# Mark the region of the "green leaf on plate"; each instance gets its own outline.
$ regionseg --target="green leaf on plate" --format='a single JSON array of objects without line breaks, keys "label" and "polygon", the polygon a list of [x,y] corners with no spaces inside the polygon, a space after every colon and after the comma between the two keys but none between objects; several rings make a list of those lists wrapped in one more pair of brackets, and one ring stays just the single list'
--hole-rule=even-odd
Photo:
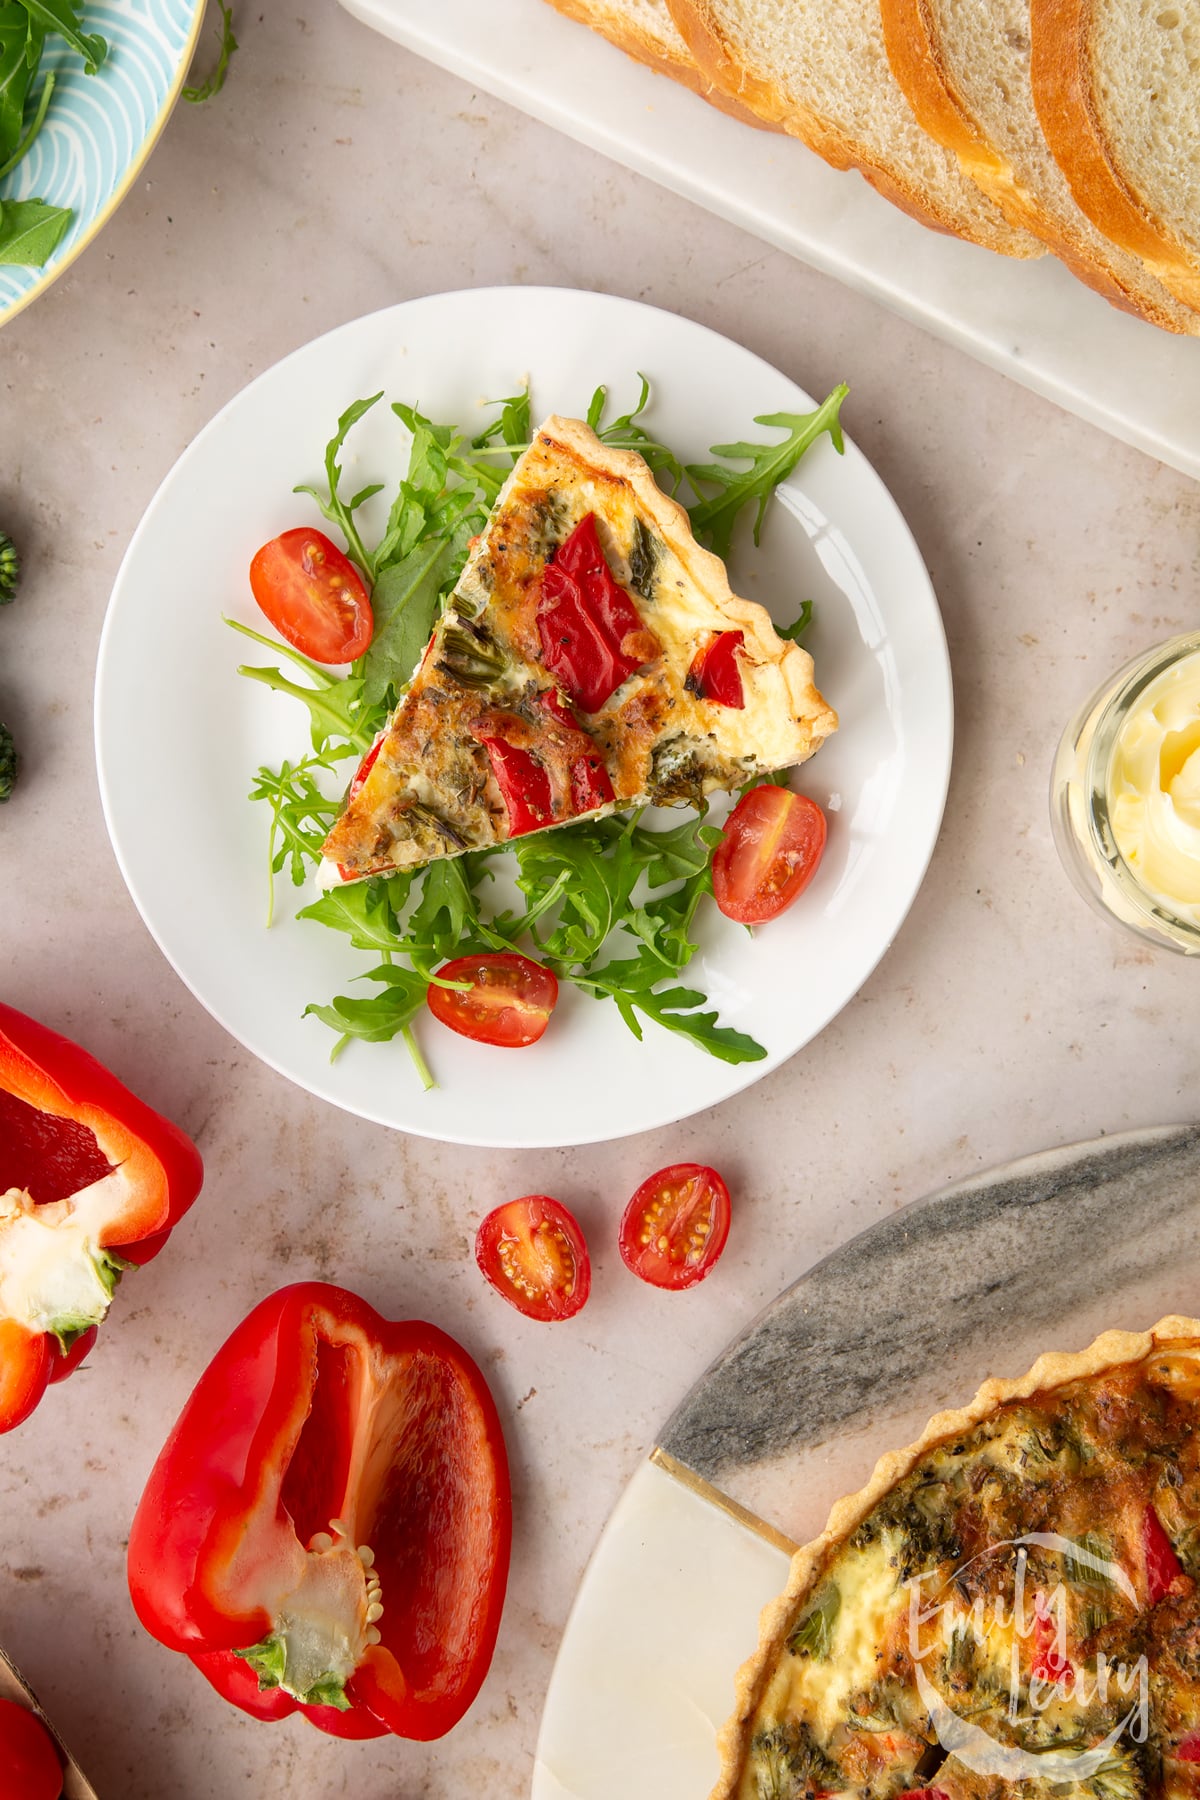
[{"label": "green leaf on plate", "polygon": [[26,51],[29,38],[29,21],[23,7],[10,1],[0,5],[0,164],[6,162],[16,150],[22,138],[25,102],[32,74]]},{"label": "green leaf on plate", "polygon": [[0,210],[0,265],[44,266],[62,241],[73,217],[71,210],[34,200],[6,202]]},{"label": "green leaf on plate", "polygon": [[85,72],[89,75],[96,74],[108,55],[108,43],[101,35],[82,32],[81,9],[68,0],[20,0],[33,20],[49,31],[59,33],[84,60]]}]

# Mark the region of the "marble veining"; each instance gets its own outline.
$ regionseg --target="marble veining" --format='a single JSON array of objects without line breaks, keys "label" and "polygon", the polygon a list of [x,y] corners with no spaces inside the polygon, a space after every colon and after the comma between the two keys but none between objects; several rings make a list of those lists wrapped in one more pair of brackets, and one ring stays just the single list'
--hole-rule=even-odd
[{"label": "marble veining", "polygon": [[1028,1158],[904,1209],[832,1252],[770,1305],[713,1365],[670,1419],[660,1439],[663,1449],[718,1487],[729,1486],[733,1472],[820,1444],[845,1425],[901,1409],[933,1364],[958,1360],[973,1347],[999,1348],[1083,1311],[1097,1296],[1127,1293],[1162,1265],[1164,1244],[1175,1262],[1191,1262],[1200,1252],[1200,1126],[1131,1134]]}]

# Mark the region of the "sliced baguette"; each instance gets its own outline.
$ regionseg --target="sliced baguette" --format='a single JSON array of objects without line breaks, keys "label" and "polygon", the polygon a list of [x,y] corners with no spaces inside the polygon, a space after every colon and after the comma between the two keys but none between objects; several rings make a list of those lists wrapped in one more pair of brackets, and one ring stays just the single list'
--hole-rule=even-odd
[{"label": "sliced baguette", "polygon": [[1046,139],[1081,209],[1109,239],[1142,259],[1155,276],[1183,303],[1200,308],[1200,0],[1032,0],[1032,89]]},{"label": "sliced baguette", "polygon": [[761,127],[767,123],[711,84],[701,74],[668,10],[667,0],[547,0],[559,12],[587,26],[643,64],[678,81],[721,110],[742,121]]},{"label": "sliced baguette", "polygon": [[1177,302],[1136,256],[1110,243],[1080,210],[1042,132],[1033,98],[1030,69],[1030,0],[992,0],[984,7],[967,0],[881,0],[884,34],[892,70],[924,129],[956,154],[964,172],[1000,207],[1008,221],[1037,235],[1079,278],[1115,305],[1170,331],[1200,335],[1200,314]]},{"label": "sliced baguette", "polygon": [[954,156],[921,129],[888,64],[878,0],[669,0],[671,13],[702,73],[723,91],[801,139],[837,169],[857,168],[881,194],[923,223],[1010,256],[1033,257],[1043,254],[1043,245],[1029,233],[1013,227],[961,171]]}]

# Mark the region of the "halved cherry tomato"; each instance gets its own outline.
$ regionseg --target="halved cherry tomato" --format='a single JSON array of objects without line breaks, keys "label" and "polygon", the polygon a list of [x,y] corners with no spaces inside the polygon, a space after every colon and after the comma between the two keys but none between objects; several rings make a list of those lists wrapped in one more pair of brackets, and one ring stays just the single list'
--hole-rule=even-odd
[{"label": "halved cherry tomato", "polygon": [[619,1251],[629,1270],[653,1286],[671,1290],[691,1287],[706,1277],[719,1258],[727,1241],[731,1215],[730,1192],[720,1175],[710,1167],[687,1163],[669,1166],[651,1176],[639,1186],[624,1212],[619,1233]]},{"label": "halved cherry tomato", "polygon": [[63,1784],[63,1770],[52,1737],[37,1715],[27,1707],[8,1699],[0,1699],[0,1800],[59,1800]]},{"label": "halved cherry tomato", "polygon": [[373,615],[368,592],[356,567],[321,531],[299,528],[287,531],[260,548],[250,565],[250,585],[259,607],[285,640],[311,659],[324,665],[353,661],[369,647],[373,633]]},{"label": "halved cherry tomato", "polygon": [[572,1317],[584,1306],[590,1291],[590,1261],[583,1233],[569,1210],[554,1198],[543,1195],[532,1195],[505,1203],[491,1212],[480,1224],[476,1241],[476,1259],[485,1277],[507,1301],[528,1317],[545,1323]]},{"label": "halved cherry tomato", "polygon": [[478,954],[453,960],[436,972],[442,981],[472,983],[469,988],[429,986],[427,1001],[431,1011],[442,1024],[470,1039],[501,1047],[526,1047],[542,1037],[558,998],[558,982],[552,971],[516,952]]},{"label": "halved cherry tomato", "polygon": [[719,909],[730,919],[747,924],[763,923],[778,916],[793,903],[816,873],[826,842],[826,819],[820,807],[806,796],[785,788],[766,785],[752,789],[741,799],[728,819],[712,861],[713,891]]}]

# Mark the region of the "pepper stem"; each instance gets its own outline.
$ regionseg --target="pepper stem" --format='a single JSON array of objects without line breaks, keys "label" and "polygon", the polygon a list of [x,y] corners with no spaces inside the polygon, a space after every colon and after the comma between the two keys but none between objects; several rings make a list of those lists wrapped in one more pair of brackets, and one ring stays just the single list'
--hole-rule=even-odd
[{"label": "pepper stem", "polygon": [[368,1649],[381,1641],[376,1622],[382,1615],[381,1584],[374,1567],[374,1554],[369,1545],[354,1548],[345,1521],[332,1520],[329,1533],[319,1532],[310,1540],[303,1577],[298,1587],[285,1599],[272,1632],[256,1645],[233,1652],[255,1671],[261,1691],[279,1687],[303,1704],[348,1710],[353,1706],[344,1689]]}]

